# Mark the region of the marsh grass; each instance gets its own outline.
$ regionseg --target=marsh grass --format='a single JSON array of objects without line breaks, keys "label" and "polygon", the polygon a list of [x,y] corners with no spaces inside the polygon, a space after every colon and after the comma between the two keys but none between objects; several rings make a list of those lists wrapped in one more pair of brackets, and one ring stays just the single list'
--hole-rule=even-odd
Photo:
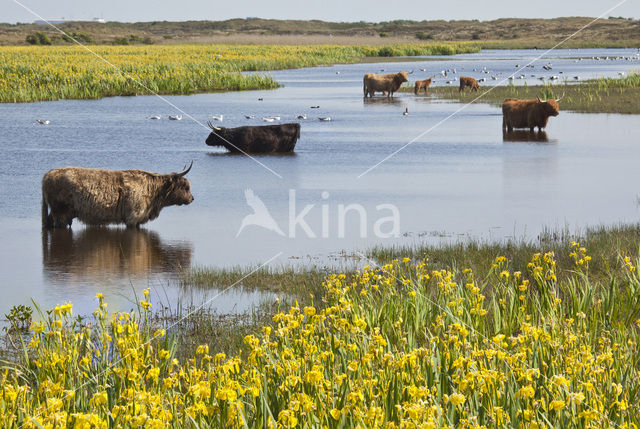
[{"label": "marsh grass", "polygon": [[203,267],[196,267],[184,272],[180,281],[181,287],[185,289],[199,288],[204,289],[214,289],[223,290],[234,284],[234,290],[245,291],[259,291],[274,294],[285,294],[294,299],[306,300],[311,296],[318,299],[324,291],[321,284],[325,277],[332,272],[329,268],[311,267],[293,268],[289,267],[273,268],[261,268],[256,270],[251,267],[239,267],[227,269],[214,269]]},{"label": "marsh grass", "polygon": [[[558,278],[562,280],[572,276],[576,262],[568,256],[571,243],[575,241],[588,248],[591,259],[589,267],[591,278],[601,281],[612,276],[622,276],[626,273],[620,263],[621,256],[638,257],[640,242],[640,224],[592,227],[578,233],[571,233],[565,229],[545,229],[535,240],[521,239],[511,239],[503,242],[470,240],[464,240],[440,245],[380,246],[369,249],[366,253],[371,263],[383,265],[402,258],[411,258],[412,263],[427,262],[431,268],[458,271],[470,267],[478,278],[486,279],[495,258],[501,255],[508,258],[514,270],[525,270],[532,254],[553,251],[556,256]],[[283,306],[291,305],[297,301],[301,306],[313,302],[320,309],[324,307],[322,283],[327,276],[335,273],[333,269],[312,267],[294,269],[288,268],[261,269],[252,273],[252,267],[239,267],[228,269],[198,267],[184,272],[179,285],[186,290],[203,289],[223,290],[236,283],[235,290],[250,292],[260,291],[280,298]],[[253,311],[240,315],[231,315],[229,320],[238,320],[238,326],[229,325],[224,329],[216,324],[224,319],[226,315],[216,315],[204,310],[196,312],[197,323],[186,323],[183,331],[192,338],[192,343],[210,344],[213,350],[219,344],[224,347],[227,343],[209,342],[208,338],[216,339],[218,334],[209,336],[208,332],[216,332],[229,340],[227,344],[239,345],[243,334],[254,333],[260,329],[258,321],[268,321],[268,315],[273,306],[273,299],[265,303],[259,303]],[[357,269],[355,265],[350,269],[343,269],[339,271],[351,279],[356,273]],[[177,319],[177,314],[184,314],[184,310],[177,312],[166,320]],[[195,329],[192,334],[189,327]],[[222,348],[226,352],[232,349]]]},{"label": "marsh grass", "polygon": [[26,102],[63,99],[94,99],[111,96],[149,95],[151,91],[161,94],[187,94],[216,91],[268,89],[276,88],[280,85],[270,76],[263,74],[241,74],[246,72],[296,68],[341,63],[354,63],[365,57],[384,57],[430,55],[451,55],[459,53],[480,51],[476,45],[468,43],[425,43],[387,46],[340,46],[336,45],[294,46],[216,45],[124,46],[91,46],[91,50],[107,61],[103,61],[84,49],[76,46],[34,47],[0,47],[0,102]]},{"label": "marsh grass", "polygon": [[271,318],[277,309],[275,302],[257,304],[249,311],[242,313],[223,314],[208,308],[178,306],[172,310],[166,308],[162,310],[155,311],[150,314],[149,321],[154,329],[164,329],[175,345],[174,355],[182,361],[194,357],[194,352],[199,345],[206,344],[213,350],[231,355],[236,355],[240,353],[244,346],[243,340],[247,335],[260,333],[263,327],[272,324]]},{"label": "marsh grass", "polygon": [[511,238],[504,242],[465,240],[439,245],[405,246],[393,247],[383,246],[375,247],[368,252],[369,257],[381,264],[388,263],[397,258],[410,257],[414,261],[428,261],[430,265],[443,269],[459,269],[470,268],[482,279],[487,276],[493,260],[498,256],[505,256],[515,270],[525,270],[532,253],[555,252],[559,278],[571,276],[576,264],[566,251],[572,242],[578,242],[589,250],[591,261],[589,267],[591,277],[600,280],[611,276],[624,274],[619,262],[622,254],[637,258],[640,244],[640,224],[626,225],[591,227],[580,233],[571,233],[567,230],[545,229],[535,240]]},{"label": "marsh grass", "polygon": [[[533,99],[537,96],[544,98],[558,98],[565,94],[560,103],[561,110],[573,111],[583,113],[607,113],[640,114],[640,73],[634,73],[621,78],[604,78],[586,81],[582,83],[569,84],[565,83],[541,85],[514,85],[498,86],[491,89],[490,84],[481,85],[479,92],[458,91],[458,87],[430,87],[429,92],[433,97],[456,100],[466,104],[479,97],[478,101],[500,106],[505,98]],[[409,92],[409,89],[401,88],[405,92]]]},{"label": "marsh grass", "polygon": [[[423,248],[372,252],[373,256],[390,262],[364,267],[352,273],[326,275],[321,302],[283,304],[264,310],[269,319],[258,331],[259,317],[249,322],[200,315],[169,333],[158,326],[168,322],[151,314],[146,290],[137,311],[110,315],[102,295],[92,319],[81,325],[73,318],[71,304],[59,305],[31,326],[32,335],[20,362],[6,365],[1,373],[0,426],[9,428],[64,427],[337,427],[466,427],[470,422],[477,427],[560,427],[565,428],[636,427],[640,422],[640,278],[637,254],[639,225],[587,230],[580,244],[569,233],[544,233],[535,244],[470,245],[442,250]],[[209,345],[212,336],[241,348],[237,354],[228,355]],[[254,287],[270,283],[268,272],[260,272]],[[215,319],[220,331],[198,325]],[[190,331],[200,333],[182,344],[179,338]],[[226,273],[214,276],[221,281],[232,280],[237,275]],[[232,337],[248,333],[240,343]]]},{"label": "marsh grass", "polygon": [[[307,305],[313,302],[318,309],[325,308],[323,280],[336,272],[332,269],[317,267],[259,269],[253,273],[252,267],[220,268],[195,267],[182,273],[179,284],[185,290],[196,289],[222,291],[235,284],[233,291],[264,292],[268,299],[256,302],[247,312],[224,314],[209,308],[198,308],[178,303],[174,305],[166,303],[148,314],[153,327],[166,329],[176,342],[176,355],[182,358],[192,358],[196,345],[206,344],[212,349],[232,355],[242,349],[245,335],[260,333],[262,327],[273,324],[271,318],[278,306]],[[566,280],[574,274],[575,262],[568,254],[571,242],[576,241],[588,249],[591,257],[589,269],[591,279],[599,281],[625,276],[625,269],[619,262],[623,256],[638,257],[640,246],[640,224],[589,228],[579,233],[571,233],[567,230],[546,229],[535,240],[511,239],[503,242],[467,240],[438,245],[401,246],[397,247],[379,246],[368,250],[366,254],[372,264],[388,264],[397,259],[410,258],[413,263],[427,262],[431,268],[458,271],[470,267],[478,279],[487,279],[496,256],[505,256],[514,270],[525,270],[533,253],[555,252],[558,280]],[[14,361],[22,356],[19,333],[5,324],[4,333],[0,338],[0,359]],[[339,271],[352,279],[358,269],[354,268]]]}]

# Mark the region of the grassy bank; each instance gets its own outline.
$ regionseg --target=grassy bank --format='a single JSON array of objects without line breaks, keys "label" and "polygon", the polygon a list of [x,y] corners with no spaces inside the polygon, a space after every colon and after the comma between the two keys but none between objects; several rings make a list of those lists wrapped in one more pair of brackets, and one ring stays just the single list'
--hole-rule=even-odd
[{"label": "grassy bank", "polygon": [[[537,96],[558,98],[565,94],[560,103],[561,110],[566,110],[585,113],[609,113],[640,114],[640,74],[636,73],[618,79],[608,78],[586,81],[579,84],[561,84],[528,86],[515,84],[506,86],[499,86],[491,89],[490,83],[484,83],[478,92],[472,92],[467,91],[459,92],[457,87],[429,87],[429,93],[433,96],[440,98],[456,100],[465,103],[470,102],[477,97],[482,97],[477,101],[500,105],[507,98],[533,99]],[[406,92],[410,92],[413,88],[402,88]]]},{"label": "grassy bank", "polygon": [[244,75],[239,72],[295,68],[340,63],[354,63],[366,57],[381,57],[431,55],[449,55],[480,50],[476,45],[468,43],[431,43],[390,46],[290,46],[190,45],[153,46],[92,46],[92,50],[106,60],[106,62],[81,47],[0,47],[0,102],[25,102],[62,99],[95,99],[108,96],[149,94],[145,87],[159,94],[188,94],[213,91],[264,89],[274,88],[279,85],[272,77],[261,74]]},{"label": "grassy bank", "polygon": [[[274,309],[269,324],[244,337],[243,353],[231,357],[204,343],[192,350],[192,359],[175,359],[180,332],[157,329],[145,294],[138,313],[109,315],[103,297],[98,296],[98,307],[89,325],[79,326],[70,304],[54,308],[41,323],[34,323],[22,362],[10,365],[1,373],[0,420],[3,427],[38,427],[56,424],[60,427],[270,427],[468,427],[631,427],[640,424],[640,332],[640,281],[638,252],[639,225],[588,231],[580,244],[567,235],[545,235],[535,244],[476,245],[372,251],[372,255],[389,262],[350,273],[328,275],[322,286],[322,299]],[[260,273],[253,286],[270,283],[269,273]]]},{"label": "grassy bank", "polygon": [[[590,228],[578,234],[557,230],[543,232],[536,240],[512,240],[498,243],[494,242],[465,240],[449,244],[393,247],[383,246],[370,249],[366,254],[372,264],[388,264],[396,260],[408,257],[415,262],[427,262],[431,268],[458,271],[470,267],[478,278],[487,280],[494,258],[503,255],[518,269],[524,269],[533,253],[555,252],[558,278],[564,280],[572,276],[575,262],[567,250],[575,240],[588,248],[591,259],[589,268],[591,278],[601,280],[613,277],[624,277],[626,268],[620,264],[621,255],[638,258],[640,246],[640,225],[618,225],[620,226]],[[268,315],[273,309],[274,296],[280,296],[284,304],[299,302],[302,306],[314,301],[319,309],[324,306],[322,281],[329,275],[336,273],[328,268],[274,269],[261,269],[254,272],[251,267],[228,269],[213,269],[198,267],[185,272],[180,283],[185,290],[203,289],[223,290],[235,283],[234,289],[246,292],[264,292],[270,297],[252,312],[238,316],[229,316],[238,322],[235,326],[229,325],[225,315],[210,314],[206,311],[196,311],[196,322],[187,324],[178,330],[183,334],[178,340],[188,354],[189,346],[205,342],[217,351],[235,352],[240,348],[244,334],[260,332],[261,324],[269,323]],[[189,310],[179,310],[157,319],[171,322],[179,319]],[[341,270],[346,276],[353,276],[356,270]],[[217,341],[218,336],[210,333],[223,333],[224,341]]]}]

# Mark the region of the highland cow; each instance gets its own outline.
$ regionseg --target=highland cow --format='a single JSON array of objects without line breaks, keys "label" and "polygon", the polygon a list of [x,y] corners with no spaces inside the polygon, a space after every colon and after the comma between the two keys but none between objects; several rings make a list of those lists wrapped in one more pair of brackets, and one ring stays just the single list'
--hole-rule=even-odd
[{"label": "highland cow", "polygon": [[46,228],[59,228],[70,227],[75,217],[87,225],[124,224],[128,227],[137,227],[151,220],[156,219],[163,208],[168,206],[190,204],[194,199],[191,193],[189,180],[183,177],[190,171],[190,167],[180,173],[162,175],[139,170],[123,170],[115,171],[74,167],[68,167],[51,170],[44,175],[42,182],[42,225]]},{"label": "highland cow", "polygon": [[403,83],[408,81],[408,72],[398,72],[400,73],[380,75],[372,73],[365,74],[363,78],[363,87],[364,97],[373,97],[376,91],[386,93],[386,97],[393,97],[393,93],[397,91]]},{"label": "highland cow", "polygon": [[423,88],[426,95],[427,91],[427,90],[430,85],[431,85],[432,81],[433,78],[429,78],[424,80],[419,80],[415,82],[414,90],[414,94],[416,95],[420,92]]},{"label": "highland cow", "polygon": [[470,91],[476,91],[480,88],[478,81],[474,78],[470,77],[460,76],[460,79],[459,92],[463,91],[466,87],[470,87]]},{"label": "highland cow", "polygon": [[300,123],[294,123],[260,126],[245,126],[233,128],[216,127],[209,123],[209,126],[212,131],[206,140],[206,144],[210,146],[222,146],[231,152],[238,153],[246,153],[292,152],[300,135]]},{"label": "highland cow", "polygon": [[542,101],[538,96],[536,99],[528,100],[521,100],[513,98],[507,99],[503,102],[502,108],[503,116],[503,129],[511,131],[515,128],[529,128],[532,132],[536,126],[540,130],[545,128],[548,122],[549,117],[559,115],[559,102],[561,98],[556,100],[554,99]]}]

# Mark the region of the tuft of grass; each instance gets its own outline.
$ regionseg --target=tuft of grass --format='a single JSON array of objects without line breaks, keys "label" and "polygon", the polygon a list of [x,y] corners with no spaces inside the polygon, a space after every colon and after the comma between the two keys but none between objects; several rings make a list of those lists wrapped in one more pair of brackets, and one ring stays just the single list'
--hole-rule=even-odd
[{"label": "tuft of grass", "polygon": [[243,267],[214,269],[202,267],[196,267],[184,272],[180,281],[181,288],[190,289],[196,288],[207,289],[223,289],[233,285],[235,290],[246,291],[258,291],[282,295],[305,302],[310,298],[320,300],[323,290],[321,284],[325,277],[334,271],[327,268],[309,267],[297,269],[288,267],[271,269],[263,268],[255,270],[250,267]]}]

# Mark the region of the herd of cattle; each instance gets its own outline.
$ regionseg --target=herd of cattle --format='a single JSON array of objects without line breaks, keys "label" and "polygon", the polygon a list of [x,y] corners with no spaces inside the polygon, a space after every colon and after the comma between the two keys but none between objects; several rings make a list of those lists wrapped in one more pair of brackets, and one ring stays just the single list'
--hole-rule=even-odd
[{"label": "herd of cattle", "polygon": [[[559,115],[559,99],[542,100],[538,97],[533,100],[522,100],[511,98],[504,100],[502,107],[503,119],[503,130],[510,132],[516,129],[529,129],[532,133],[537,126],[539,133],[546,127],[549,117]],[[381,75],[372,73],[365,74],[363,80],[363,87],[364,97],[373,97],[376,92],[381,92],[388,97],[393,97],[394,92],[398,91],[403,83],[408,81],[408,73],[403,71],[398,73]],[[459,93],[468,87],[472,91],[478,91],[480,86],[477,80],[472,77],[460,76],[459,81]],[[434,77],[423,80],[416,80],[414,87],[414,94],[418,95],[422,89],[426,93]]]},{"label": "herd of cattle", "polygon": [[[75,167],[68,167],[51,170],[44,175],[42,182],[42,227],[47,228],[65,228],[71,226],[73,219],[77,218],[88,225],[124,224],[128,227],[137,227],[158,217],[161,210],[166,206],[190,204],[194,199],[190,189],[190,182],[185,176],[191,170],[190,166],[181,172],[162,175],[139,170],[123,170],[115,171]],[[246,126],[234,128],[215,127],[210,123],[211,132],[206,141],[207,145],[224,147],[231,152],[245,153],[292,152],[300,135],[300,123],[259,126]],[[559,115],[559,100],[522,100],[511,98],[505,100],[502,106],[504,131],[511,132],[515,129],[529,129],[532,133],[537,126],[539,133],[546,127],[549,117]],[[364,97],[373,97],[377,91],[391,98],[409,78],[407,71],[398,73],[381,75],[372,73],[365,74],[363,80]],[[475,78],[460,76],[459,92],[467,88],[473,91],[479,90],[479,83]],[[416,95],[423,89],[425,93],[432,82],[431,78],[415,82],[414,91]]]}]

